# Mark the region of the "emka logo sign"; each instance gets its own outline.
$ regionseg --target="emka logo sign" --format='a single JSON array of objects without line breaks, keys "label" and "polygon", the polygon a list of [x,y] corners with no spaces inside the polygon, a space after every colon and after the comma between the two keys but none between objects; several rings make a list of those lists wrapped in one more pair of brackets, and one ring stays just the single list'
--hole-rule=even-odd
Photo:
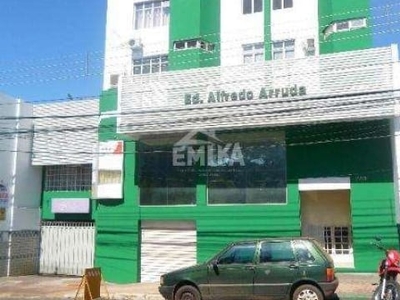
[{"label": "emka logo sign", "polygon": [[239,142],[231,143],[224,143],[223,141],[216,137],[215,131],[211,130],[201,130],[197,131],[192,131],[187,134],[174,145],[173,150],[173,166],[192,166],[197,164],[204,167],[231,166],[243,166],[245,165],[241,147]]}]

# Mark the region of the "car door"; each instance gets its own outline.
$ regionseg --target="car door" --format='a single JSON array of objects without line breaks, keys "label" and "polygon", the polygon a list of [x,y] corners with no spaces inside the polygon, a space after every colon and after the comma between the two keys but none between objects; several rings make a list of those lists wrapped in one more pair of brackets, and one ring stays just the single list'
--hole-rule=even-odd
[{"label": "car door", "polygon": [[298,275],[299,267],[298,262],[296,261],[291,241],[287,240],[283,240],[281,241],[263,241],[260,246],[258,262],[255,267],[254,288],[254,298],[273,299],[284,299],[289,292],[292,283]]},{"label": "car door", "polygon": [[253,283],[255,262],[256,242],[245,242],[247,243],[234,244],[223,252],[213,263],[209,265],[208,275],[210,294],[212,298],[217,300],[224,299],[238,299],[242,300],[251,299],[253,295]]}]

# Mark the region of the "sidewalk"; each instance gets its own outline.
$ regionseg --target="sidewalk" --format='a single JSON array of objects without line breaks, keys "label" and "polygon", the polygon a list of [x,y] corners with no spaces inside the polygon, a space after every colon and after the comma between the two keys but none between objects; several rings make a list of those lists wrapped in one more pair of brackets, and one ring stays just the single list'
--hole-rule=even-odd
[{"label": "sidewalk", "polygon": [[[80,277],[41,276],[32,275],[34,276],[6,277],[0,277],[0,299],[4,300],[9,299],[52,299],[56,300],[67,299],[74,299],[81,281]],[[375,288],[372,284],[378,282],[378,277],[376,274],[344,273],[337,273],[340,283],[336,294],[340,300],[363,299],[370,299],[372,293]],[[161,300],[163,299],[158,292],[158,283],[147,283],[119,284],[105,283],[105,288],[103,287],[101,291],[101,296],[105,298],[108,292],[110,299],[128,300]],[[80,291],[78,299],[83,299],[83,290]]]}]

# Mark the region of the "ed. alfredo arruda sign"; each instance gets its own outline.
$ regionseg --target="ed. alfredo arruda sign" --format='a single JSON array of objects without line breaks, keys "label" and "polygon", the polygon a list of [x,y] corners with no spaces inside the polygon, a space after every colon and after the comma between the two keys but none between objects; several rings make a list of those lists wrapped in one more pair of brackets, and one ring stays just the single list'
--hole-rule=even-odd
[{"label": "ed. alfredo arruda sign", "polygon": [[200,95],[200,93],[185,93],[184,98],[184,105],[191,105],[202,104],[206,102],[209,103],[228,102],[233,101],[256,100],[260,100],[272,98],[283,98],[290,97],[303,96],[307,94],[305,86],[301,86],[293,85],[295,86],[280,88],[267,88],[263,87],[258,91],[249,90],[243,89],[238,92],[228,92],[224,90],[218,91],[212,91],[208,93],[207,99],[203,99]]}]

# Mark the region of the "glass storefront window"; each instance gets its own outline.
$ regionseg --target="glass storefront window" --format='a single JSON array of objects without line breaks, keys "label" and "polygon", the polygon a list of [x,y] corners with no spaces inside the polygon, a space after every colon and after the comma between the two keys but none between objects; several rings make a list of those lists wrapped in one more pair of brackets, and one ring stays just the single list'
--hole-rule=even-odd
[{"label": "glass storefront window", "polygon": [[173,143],[153,145],[143,142],[139,143],[138,151],[139,175],[138,173],[140,192],[140,205],[192,205],[196,203],[196,174],[191,168],[184,170],[173,165]]},{"label": "glass storefront window", "polygon": [[[229,164],[219,161],[219,166],[207,166],[208,192],[208,204],[243,204],[286,203],[286,154],[285,139],[283,133],[272,133],[267,131],[255,130],[239,133],[241,134],[233,133],[219,135],[219,138],[226,143],[231,143],[235,148],[235,156],[242,155],[242,159],[238,159],[235,163]],[[216,153],[216,157],[221,155]]]},{"label": "glass storefront window", "polygon": [[[140,190],[140,205],[196,205],[196,185],[201,184],[207,187],[207,200],[209,205],[275,204],[286,204],[286,150],[284,133],[258,129],[253,130],[224,132],[192,133],[182,136],[168,136],[138,143],[138,183]],[[181,142],[186,141],[193,143],[187,145]]]}]

